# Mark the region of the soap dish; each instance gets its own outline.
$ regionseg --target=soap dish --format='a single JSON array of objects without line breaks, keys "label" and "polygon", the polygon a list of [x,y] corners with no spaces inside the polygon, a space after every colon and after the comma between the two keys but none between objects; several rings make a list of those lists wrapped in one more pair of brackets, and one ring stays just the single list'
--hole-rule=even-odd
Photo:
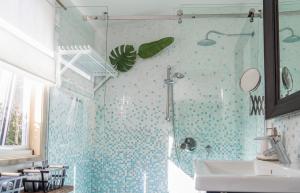
[{"label": "soap dish", "polygon": [[257,161],[258,160],[267,161],[278,161],[278,156],[276,154],[271,156],[265,156],[262,154],[260,154],[256,156]]}]

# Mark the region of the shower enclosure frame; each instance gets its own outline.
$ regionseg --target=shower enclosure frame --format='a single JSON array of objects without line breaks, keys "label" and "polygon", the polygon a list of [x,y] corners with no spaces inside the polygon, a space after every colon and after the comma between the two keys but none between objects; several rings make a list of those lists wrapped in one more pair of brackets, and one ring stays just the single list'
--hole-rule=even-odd
[{"label": "shower enclosure frame", "polygon": [[[173,15],[123,15],[109,16],[107,11],[102,15],[84,15],[83,17],[86,21],[91,20],[114,20],[118,21],[127,20],[178,20],[178,23],[182,23],[182,19],[187,19],[208,18],[222,18],[226,17],[235,18],[249,18],[252,23],[254,18],[262,18],[262,14],[263,15],[259,9],[256,13],[254,8],[250,9],[248,13],[235,13],[213,14],[206,13],[202,14],[184,14],[182,10],[181,9],[177,10],[177,14]],[[69,6],[65,6],[61,0],[55,0],[57,6],[67,11],[68,7]]]},{"label": "shower enclosure frame", "polygon": [[[228,13],[224,13],[226,14],[189,14],[165,15],[143,15],[131,16],[127,15],[123,16],[110,16],[109,15],[108,20],[169,20],[188,19],[207,18],[222,18],[226,17],[233,18],[249,18],[251,17],[247,14],[249,13],[232,13],[234,14]],[[98,16],[93,16],[95,19],[100,20],[105,20],[105,17],[102,15],[96,15]],[[253,14],[253,18],[262,18],[262,14],[260,12]],[[88,17],[92,18],[93,17],[87,15],[83,17]]]},{"label": "shower enclosure frame", "polygon": [[[278,0],[264,0],[263,4],[264,22],[264,44],[265,66],[265,92],[266,98],[265,102],[266,110],[266,119],[270,119],[275,117],[289,113],[300,110],[300,91],[294,93],[290,95],[280,99],[280,58],[279,23],[279,14],[278,4],[279,4]],[[289,14],[287,11],[281,14]]]}]

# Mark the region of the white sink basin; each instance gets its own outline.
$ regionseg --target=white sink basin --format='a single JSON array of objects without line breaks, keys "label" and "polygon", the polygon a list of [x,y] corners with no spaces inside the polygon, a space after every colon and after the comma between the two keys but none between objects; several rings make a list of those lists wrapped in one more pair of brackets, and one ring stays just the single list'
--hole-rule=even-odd
[{"label": "white sink basin", "polygon": [[195,187],[197,191],[242,192],[254,192],[285,193],[300,193],[300,170],[290,167],[286,167],[274,162],[269,162],[254,160],[256,161],[195,161]]}]

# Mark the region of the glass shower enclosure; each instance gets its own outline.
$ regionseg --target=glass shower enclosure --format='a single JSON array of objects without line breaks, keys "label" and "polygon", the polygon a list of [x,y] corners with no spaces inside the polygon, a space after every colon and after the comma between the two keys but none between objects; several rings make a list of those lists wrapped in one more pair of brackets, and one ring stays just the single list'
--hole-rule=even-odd
[{"label": "glass shower enclosure", "polygon": [[[147,59],[138,58],[136,64],[129,72],[119,73],[118,77],[109,79],[104,85],[95,92],[91,89],[94,85],[77,78],[71,70],[66,78],[67,82],[62,87],[52,89],[50,100],[48,155],[50,162],[67,164],[71,167],[68,182],[75,185],[75,192],[86,193],[94,192],[105,193],[172,193],[193,192],[193,163],[194,159],[232,160],[241,159],[245,160],[254,159],[258,148],[253,138],[263,133],[264,123],[263,110],[253,114],[250,112],[259,105],[252,99],[263,98],[264,92],[262,19],[259,12],[262,8],[262,4],[238,5],[183,5],[174,11],[174,15],[164,16],[153,16],[149,18],[145,16],[127,17],[110,16],[108,7],[92,6],[88,0],[85,6],[67,4],[67,10],[59,9],[58,44],[66,46],[77,44],[91,45],[109,65],[108,57],[112,49],[123,44],[133,45],[136,50],[143,43],[154,41],[166,37],[174,37],[174,43],[154,57]],[[240,87],[240,78],[248,68],[256,68],[261,73],[261,83],[255,91],[245,93]],[[102,17],[108,11],[108,18]],[[254,14],[252,18],[251,9]]]}]

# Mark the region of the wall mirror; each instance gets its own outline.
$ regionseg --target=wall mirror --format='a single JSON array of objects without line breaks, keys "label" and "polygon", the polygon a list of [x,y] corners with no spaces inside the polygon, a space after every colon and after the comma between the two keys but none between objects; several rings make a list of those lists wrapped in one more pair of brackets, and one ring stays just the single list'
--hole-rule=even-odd
[{"label": "wall mirror", "polygon": [[265,68],[266,90],[266,117],[267,119],[293,112],[294,111],[300,110],[300,1],[296,0],[264,0],[264,30],[265,52]]},{"label": "wall mirror", "polygon": [[240,87],[243,91],[248,93],[249,92],[255,91],[259,86],[261,81],[261,76],[259,71],[257,70],[259,69],[252,68],[248,68],[243,74],[240,79]]},{"label": "wall mirror", "polygon": [[280,98],[284,98],[297,92],[300,91],[300,53],[299,55],[300,47],[300,2],[296,1],[278,0],[278,9],[279,17],[278,15],[279,26],[278,24],[279,32],[279,43],[280,63],[279,61],[280,69]]}]

